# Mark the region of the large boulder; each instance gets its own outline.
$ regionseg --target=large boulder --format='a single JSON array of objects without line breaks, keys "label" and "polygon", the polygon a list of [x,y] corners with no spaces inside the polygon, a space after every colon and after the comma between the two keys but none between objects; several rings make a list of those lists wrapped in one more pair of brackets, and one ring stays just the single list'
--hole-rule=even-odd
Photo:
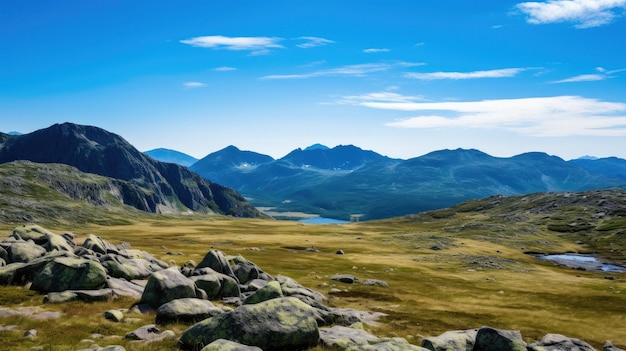
[{"label": "large boulder", "polygon": [[275,281],[271,281],[266,285],[247,298],[242,302],[245,304],[254,304],[273,299],[283,297],[283,294],[279,282]]},{"label": "large boulder", "polygon": [[596,351],[593,347],[587,343],[581,340],[573,338],[570,338],[560,334],[547,334],[538,342],[532,344],[527,347],[528,351]]},{"label": "large boulder", "polygon": [[362,347],[370,344],[371,343],[377,343],[381,341],[379,338],[369,333],[364,330],[342,326],[334,326],[330,328],[320,328],[320,339],[323,346],[327,348],[337,348],[346,349],[350,347]]},{"label": "large boulder", "polygon": [[527,345],[523,340],[520,332],[515,330],[501,330],[488,327],[483,327],[478,330],[476,337],[476,341],[473,350],[476,351],[491,351],[495,350],[500,351],[527,351]]},{"label": "large boulder", "polygon": [[34,278],[31,286],[31,290],[43,292],[56,292],[68,290],[91,290],[100,289],[105,286],[107,274],[105,269],[98,262],[70,257],[59,257],[47,263],[42,270],[37,273]]},{"label": "large boulder", "polygon": [[477,329],[471,329],[469,330],[462,330],[448,331],[438,336],[426,338],[422,341],[422,347],[426,348],[432,351],[472,351],[475,343],[477,333]]},{"label": "large boulder", "polygon": [[101,238],[93,234],[89,234],[83,243],[83,247],[93,251],[100,254],[106,254],[110,252],[118,252],[117,248],[113,245],[107,242]]},{"label": "large boulder", "polygon": [[102,264],[107,270],[110,276],[116,278],[122,278],[128,280],[147,278],[150,274],[154,272],[150,264],[147,260],[139,258],[127,258],[121,255],[109,254],[102,257],[100,260]]},{"label": "large boulder", "polygon": [[193,322],[193,323],[224,313],[224,311],[213,305],[210,301],[193,298],[184,298],[174,300],[162,305],[157,309],[156,316],[156,322],[159,324],[174,322]]},{"label": "large boulder", "polygon": [[212,269],[215,271],[237,279],[224,253],[218,250],[210,250],[204,257],[202,261],[196,266],[196,269],[206,268],[207,267]]},{"label": "large boulder", "polygon": [[229,297],[239,297],[241,294],[241,290],[237,280],[230,276],[216,271],[208,267],[196,269],[192,272],[191,279],[196,283],[198,287],[206,292],[209,299]]},{"label": "large boulder", "polygon": [[256,346],[266,350],[288,350],[301,349],[316,346],[319,340],[319,333],[317,320],[321,318],[317,310],[297,299],[288,297],[275,299],[252,305],[243,305],[234,310],[200,322],[183,332],[180,338],[181,348],[197,350],[219,339],[224,339],[252,346]]},{"label": "large boulder", "polygon": [[197,297],[196,286],[193,281],[182,274],[177,267],[172,267],[151,274],[145,287],[139,303],[147,304],[156,309],[168,302],[176,299],[185,298],[193,298]]},{"label": "large boulder", "polygon": [[21,262],[26,263],[45,255],[47,251],[42,246],[37,245],[34,241],[30,240],[28,241],[17,242],[11,245],[9,249],[10,253],[9,260],[13,263],[19,263]]},{"label": "large boulder", "polygon": [[231,341],[223,339],[218,339],[205,347],[200,351],[264,351],[258,347],[245,345]]}]

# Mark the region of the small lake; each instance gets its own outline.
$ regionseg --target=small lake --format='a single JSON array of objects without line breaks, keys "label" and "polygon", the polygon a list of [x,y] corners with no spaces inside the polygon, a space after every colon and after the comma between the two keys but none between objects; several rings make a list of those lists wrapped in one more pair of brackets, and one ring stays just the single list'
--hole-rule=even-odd
[{"label": "small lake", "polygon": [[349,221],[333,219],[332,218],[318,217],[311,217],[313,218],[308,218],[300,220],[298,221],[300,222],[312,224],[341,224],[350,223]]},{"label": "small lake", "polygon": [[550,255],[536,255],[537,258],[550,261],[570,267],[578,269],[591,270],[589,271],[597,270],[607,272],[617,272],[621,273],[626,272],[626,267],[602,262],[592,255],[574,254],[552,254]]}]

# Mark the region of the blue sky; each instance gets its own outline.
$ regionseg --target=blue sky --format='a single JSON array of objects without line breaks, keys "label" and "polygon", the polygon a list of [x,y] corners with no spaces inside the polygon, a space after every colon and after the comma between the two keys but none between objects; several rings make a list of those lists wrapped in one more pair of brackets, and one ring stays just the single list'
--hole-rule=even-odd
[{"label": "blue sky", "polygon": [[351,144],[392,157],[411,158],[439,149],[476,148],[495,156],[506,157],[530,151],[541,151],[567,159],[585,155],[626,157],[626,0],[560,0],[528,2],[498,0],[474,1],[354,0],[284,1],[206,1],[23,0],[0,2],[0,132],[30,132],[56,123],[69,122],[98,126],[120,135],[142,151],[162,147],[178,150],[199,158],[230,145],[280,158],[295,148],[321,143],[330,146]]}]

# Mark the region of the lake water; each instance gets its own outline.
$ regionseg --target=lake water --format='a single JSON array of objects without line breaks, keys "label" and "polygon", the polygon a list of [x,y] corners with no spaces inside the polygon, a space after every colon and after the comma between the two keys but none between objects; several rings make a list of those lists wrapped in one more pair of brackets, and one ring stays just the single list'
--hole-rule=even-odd
[{"label": "lake water", "polygon": [[574,268],[581,268],[587,270],[599,270],[607,272],[619,272],[621,273],[626,272],[626,267],[605,263],[599,261],[596,257],[591,255],[571,254],[555,254],[551,255],[538,255],[537,258],[548,260]]},{"label": "lake water", "polygon": [[333,219],[331,218],[318,217],[314,217],[312,218],[308,218],[300,220],[298,221],[300,222],[312,224],[341,224],[350,223],[349,221]]}]

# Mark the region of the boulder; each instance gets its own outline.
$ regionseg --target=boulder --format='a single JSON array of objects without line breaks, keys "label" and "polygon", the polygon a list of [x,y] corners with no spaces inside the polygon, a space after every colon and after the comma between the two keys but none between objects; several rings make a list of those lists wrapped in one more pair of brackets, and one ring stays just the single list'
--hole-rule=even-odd
[{"label": "boulder", "polygon": [[359,280],[358,278],[353,275],[349,274],[338,274],[331,276],[330,279],[333,280],[348,284],[352,284]]},{"label": "boulder", "polygon": [[140,299],[144,290],[144,286],[138,285],[133,282],[125,281],[127,280],[117,278],[107,277],[106,284],[107,287],[113,290],[113,293],[118,296],[125,296]]},{"label": "boulder", "polygon": [[52,303],[56,304],[69,302],[79,300],[85,302],[108,301],[113,298],[114,295],[112,289],[99,289],[95,290],[68,290],[60,292],[50,292],[44,296],[43,303]]},{"label": "boulder", "polygon": [[106,268],[110,276],[116,278],[122,278],[127,280],[140,279],[146,278],[155,271],[147,260],[140,258],[127,258],[121,255],[109,254],[104,256],[100,260],[101,264]]},{"label": "boulder", "polygon": [[30,224],[32,225],[25,225],[17,227],[14,229],[11,236],[19,240],[27,241],[30,240],[39,244],[40,244],[46,241],[46,234],[53,234],[46,229],[38,225]]},{"label": "boulder", "polygon": [[539,341],[530,345],[528,345],[527,350],[530,351],[596,351],[593,347],[587,343],[578,339],[570,338],[560,334],[547,334]]},{"label": "boulder", "polygon": [[91,290],[103,288],[106,282],[106,271],[98,262],[86,260],[80,258],[64,257],[59,257],[47,263],[42,270],[37,273],[34,278],[31,286],[31,290],[43,292],[56,292],[68,290]]},{"label": "boulder", "polygon": [[389,285],[386,281],[375,279],[366,279],[361,283],[362,285],[373,286],[389,287]]},{"label": "boulder", "polygon": [[192,272],[191,279],[197,284],[198,288],[206,292],[209,299],[232,297],[238,297],[242,294],[238,283],[236,279],[228,275],[216,271],[208,267],[203,267],[205,268],[196,269]]},{"label": "boulder", "polygon": [[393,338],[382,340],[381,342],[368,345],[364,345],[356,347],[350,347],[345,350],[347,351],[427,351],[427,349],[414,345],[410,344],[406,339],[402,338]]},{"label": "boulder", "polygon": [[210,268],[219,273],[221,273],[231,277],[237,279],[224,253],[218,250],[210,250],[204,257],[202,261],[196,266],[196,269],[199,269],[207,267]]},{"label": "boulder", "polygon": [[612,342],[607,340],[603,346],[603,347],[602,351],[624,351],[624,350],[613,345]]},{"label": "boulder", "polygon": [[93,234],[89,234],[83,243],[83,247],[90,250],[103,255],[112,252],[116,253],[118,252],[117,248],[113,245],[105,241],[99,237]]},{"label": "boulder", "polygon": [[0,284],[4,285],[13,284],[23,284],[32,280],[37,273],[49,262],[59,257],[74,257],[69,253],[56,251],[30,261],[27,263],[11,263],[0,267]]},{"label": "boulder", "polygon": [[189,277],[196,285],[200,289],[206,292],[208,299],[213,299],[218,297],[221,287],[221,280],[216,271],[214,274],[206,274]]},{"label": "boulder", "polygon": [[423,347],[432,351],[472,351],[475,343],[477,333],[477,329],[471,329],[469,330],[462,330],[448,331],[438,336],[425,338],[422,342],[422,347]]},{"label": "boulder", "polygon": [[103,313],[103,317],[108,320],[115,322],[121,322],[124,318],[124,313],[120,310],[108,310],[104,312]]},{"label": "boulder", "polygon": [[41,257],[45,255],[47,251],[42,247],[38,245],[33,241],[29,240],[30,241],[17,242],[11,245],[9,249],[10,253],[9,260],[13,263],[27,263],[37,258]]},{"label": "boulder", "polygon": [[246,284],[250,281],[254,279],[259,279],[259,268],[255,264],[248,262],[241,262],[236,264],[233,268],[233,273],[237,278],[240,284]]},{"label": "boulder", "polygon": [[244,305],[233,310],[200,322],[183,332],[180,338],[181,347],[185,349],[200,349],[218,339],[225,339],[252,346],[257,346],[264,350],[288,350],[301,349],[316,346],[319,340],[319,333],[317,320],[321,318],[317,310],[297,299],[288,297],[275,299],[252,305]]},{"label": "boulder", "polygon": [[186,277],[179,271],[177,267],[173,267],[152,273],[149,278],[141,297],[140,303],[148,304],[155,309],[168,302],[176,299],[185,298],[193,298],[197,297],[195,283],[190,279]]},{"label": "boulder", "polygon": [[213,305],[210,301],[193,298],[183,298],[174,300],[162,305],[157,309],[156,316],[156,322],[159,324],[174,322],[194,323],[223,313],[224,311]]},{"label": "boulder", "polygon": [[526,344],[522,339],[521,333],[519,331],[511,330],[501,330],[488,327],[482,327],[477,332],[475,344],[473,350],[476,351],[490,351],[494,350],[503,351],[526,351]]},{"label": "boulder", "polygon": [[321,344],[325,347],[330,348],[337,348],[346,349],[350,347],[354,347],[358,348],[373,343],[380,342],[379,338],[361,329],[357,329],[343,326],[334,326],[330,328],[319,328]]},{"label": "boulder", "polygon": [[47,303],[56,304],[65,303],[78,300],[78,295],[75,293],[68,291],[65,291],[61,292],[51,292],[45,295],[43,299],[43,303]]},{"label": "boulder", "polygon": [[43,247],[49,252],[52,251],[61,251],[74,252],[73,242],[67,240],[66,237],[57,234],[49,233],[46,236],[46,242],[41,245]]},{"label": "boulder", "polygon": [[243,301],[243,304],[254,304],[273,299],[283,297],[282,289],[278,281],[272,281],[257,291],[252,295],[247,298]]},{"label": "boulder", "polygon": [[264,351],[258,347],[245,345],[231,341],[223,339],[218,339],[205,347],[200,351]]},{"label": "boulder", "polygon": [[146,325],[139,328],[126,334],[124,338],[131,340],[152,340],[158,338],[161,333],[160,329],[156,325],[152,324],[150,325]]}]

